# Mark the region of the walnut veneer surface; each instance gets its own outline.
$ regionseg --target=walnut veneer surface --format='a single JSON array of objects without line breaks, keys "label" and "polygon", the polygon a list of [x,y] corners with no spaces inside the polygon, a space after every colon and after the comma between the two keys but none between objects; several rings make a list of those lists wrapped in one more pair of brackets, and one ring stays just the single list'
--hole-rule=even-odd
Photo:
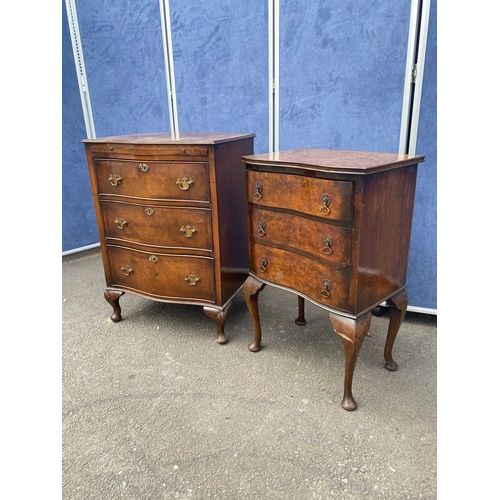
[{"label": "walnut veneer surface", "polygon": [[206,133],[156,134],[118,136],[84,140],[94,200],[106,282],[105,298],[113,308],[111,319],[118,322],[121,318],[120,296],[126,291],[156,301],[184,303],[203,306],[205,313],[217,323],[217,342],[226,342],[224,327],[233,297],[241,287],[248,273],[247,223],[245,197],[245,167],[241,160],[243,155],[253,154],[254,134]]},{"label": "walnut veneer surface", "polygon": [[299,149],[259,155],[245,156],[249,230],[250,274],[242,289],[253,321],[255,337],[249,348],[253,351],[260,350],[261,330],[258,308],[258,295],[267,284],[297,293],[299,314],[296,323],[304,325],[304,298],[328,311],[335,332],[341,337],[345,349],[346,365],[342,406],[349,411],[358,407],[352,395],[352,376],[364,336],[368,335],[373,308],[386,301],[392,310],[384,355],[387,369],[396,370],[397,365],[392,358],[392,347],[407,307],[408,300],[405,288],[417,171],[417,166],[425,157],[417,155],[313,149]]}]

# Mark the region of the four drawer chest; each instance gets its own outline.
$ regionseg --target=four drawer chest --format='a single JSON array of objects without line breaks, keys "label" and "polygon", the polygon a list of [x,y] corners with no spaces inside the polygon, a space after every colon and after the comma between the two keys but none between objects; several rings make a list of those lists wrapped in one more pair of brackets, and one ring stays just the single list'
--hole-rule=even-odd
[{"label": "four drawer chest", "polygon": [[241,156],[253,154],[254,134],[202,133],[161,133],[118,136],[84,140],[96,213],[106,284],[105,297],[113,309],[111,319],[118,322],[121,318],[120,298],[126,291],[155,301],[183,303],[202,306],[204,311],[217,324],[217,342],[226,343],[224,327],[234,296],[240,289],[248,274],[249,267],[246,205],[245,198],[245,168]]},{"label": "four drawer chest", "polygon": [[255,336],[248,349],[258,352],[261,344],[261,328],[258,307],[258,295],[267,284],[298,294],[298,325],[305,325],[304,298],[328,311],[335,332],[341,337],[345,352],[344,394],[341,407],[353,411],[357,406],[352,394],[352,382],[355,365],[364,337],[368,335],[373,309],[385,301],[392,309],[384,352],[385,366],[390,370],[396,370],[397,366],[392,357],[392,347],[407,308],[408,300],[405,286],[418,163],[424,161],[424,156],[314,149],[298,149],[267,154],[246,156],[249,237],[250,273],[243,287],[243,293],[252,318]]}]

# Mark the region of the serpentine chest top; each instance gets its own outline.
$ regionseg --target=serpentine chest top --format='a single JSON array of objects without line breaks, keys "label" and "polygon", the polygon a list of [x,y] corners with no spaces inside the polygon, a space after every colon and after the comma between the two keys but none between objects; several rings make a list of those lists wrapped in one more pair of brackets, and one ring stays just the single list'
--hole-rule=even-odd
[{"label": "serpentine chest top", "polygon": [[113,308],[111,319],[118,322],[121,318],[120,296],[127,292],[158,301],[202,305],[205,313],[217,323],[218,343],[225,343],[224,327],[233,297],[241,287],[248,273],[247,222],[245,196],[245,168],[240,157],[253,153],[254,134],[247,135],[220,133],[183,133],[179,134],[151,134],[131,135],[84,140],[94,200],[106,282],[105,298]]},{"label": "serpentine chest top", "polygon": [[418,162],[425,161],[423,156],[382,153],[309,149],[298,149],[244,157],[247,173],[250,273],[242,289],[253,321],[255,340],[248,346],[252,352],[260,349],[261,331],[257,296],[266,284],[297,293],[299,299],[297,324],[304,324],[304,298],[327,310],[335,331],[343,341],[346,359],[343,406],[347,410],[354,410],[357,406],[352,394],[352,378],[357,357],[364,338],[369,332],[372,310],[385,301],[392,309],[384,354],[387,368],[394,371],[398,367],[392,358],[392,347],[407,307],[408,300],[405,286]]}]

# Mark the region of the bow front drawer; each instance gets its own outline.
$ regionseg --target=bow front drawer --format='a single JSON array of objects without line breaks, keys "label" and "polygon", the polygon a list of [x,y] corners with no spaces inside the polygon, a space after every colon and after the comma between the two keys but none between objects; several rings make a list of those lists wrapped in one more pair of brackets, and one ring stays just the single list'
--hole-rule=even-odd
[{"label": "bow front drawer", "polygon": [[109,255],[113,287],[144,293],[160,299],[170,300],[174,299],[214,301],[214,258],[166,254],[137,251],[108,244],[107,248]]},{"label": "bow front drawer", "polygon": [[148,199],[210,202],[208,171],[208,165],[202,162],[198,163],[170,162],[130,160],[95,160],[99,194]]},{"label": "bow front drawer", "polygon": [[251,170],[247,170],[247,200],[251,203],[272,207],[297,211],[328,220],[350,222],[353,216],[353,183],[349,181],[338,181],[308,177],[297,175],[285,175]]},{"label": "bow front drawer", "polygon": [[340,226],[330,223],[266,209],[262,209],[254,205],[249,206],[249,216],[252,239],[262,244],[283,246],[295,250],[306,252],[316,259],[323,258],[328,261],[346,264],[351,263],[351,250],[352,228]]},{"label": "bow front drawer", "polygon": [[213,251],[212,236],[211,209],[202,208],[183,208],[103,201],[102,208],[104,225],[107,239],[115,239],[132,242],[149,246],[198,249],[209,251]]},{"label": "bow front drawer", "polygon": [[314,301],[327,306],[343,310],[347,310],[349,306],[349,296],[351,272],[351,266],[337,266],[324,262],[319,262],[299,254],[254,243],[251,247],[251,272],[261,278],[290,289],[301,291]]}]

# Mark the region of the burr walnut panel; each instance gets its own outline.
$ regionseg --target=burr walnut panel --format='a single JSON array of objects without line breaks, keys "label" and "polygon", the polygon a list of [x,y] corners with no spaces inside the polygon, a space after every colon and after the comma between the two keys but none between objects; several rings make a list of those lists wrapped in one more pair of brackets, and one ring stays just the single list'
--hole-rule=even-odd
[{"label": "burr walnut panel", "polygon": [[172,162],[112,160],[96,160],[96,165],[99,193],[109,195],[140,198],[166,200],[175,200],[209,202],[210,198],[207,163]]},{"label": "burr walnut panel", "polygon": [[249,206],[249,221],[250,233],[254,241],[264,244],[290,247],[296,250],[307,253],[317,259],[323,259],[334,262],[349,264],[351,257],[351,242],[352,228],[344,227],[313,219],[300,218],[296,215],[267,209],[262,209],[254,205]]},{"label": "burr walnut panel", "polygon": [[333,181],[298,175],[287,175],[247,170],[247,199],[253,203],[266,206],[292,210],[329,220],[348,222],[352,221],[353,183],[344,181]]},{"label": "burr walnut panel", "polygon": [[270,281],[278,285],[299,291],[318,303],[331,307],[343,310],[348,310],[351,270],[351,266],[336,266],[321,261],[317,261],[296,253],[259,244],[254,242],[251,246],[251,272],[262,279]]},{"label": "burr walnut panel", "polygon": [[107,239],[114,239],[133,242],[150,246],[199,249],[209,251],[213,251],[211,213],[211,209],[168,207],[170,206],[144,205],[118,202],[102,201],[103,220]]},{"label": "burr walnut panel", "polygon": [[112,279],[111,286],[138,291],[160,298],[171,299],[178,298],[214,302],[214,262],[213,258],[142,252],[110,245],[108,248]]}]

